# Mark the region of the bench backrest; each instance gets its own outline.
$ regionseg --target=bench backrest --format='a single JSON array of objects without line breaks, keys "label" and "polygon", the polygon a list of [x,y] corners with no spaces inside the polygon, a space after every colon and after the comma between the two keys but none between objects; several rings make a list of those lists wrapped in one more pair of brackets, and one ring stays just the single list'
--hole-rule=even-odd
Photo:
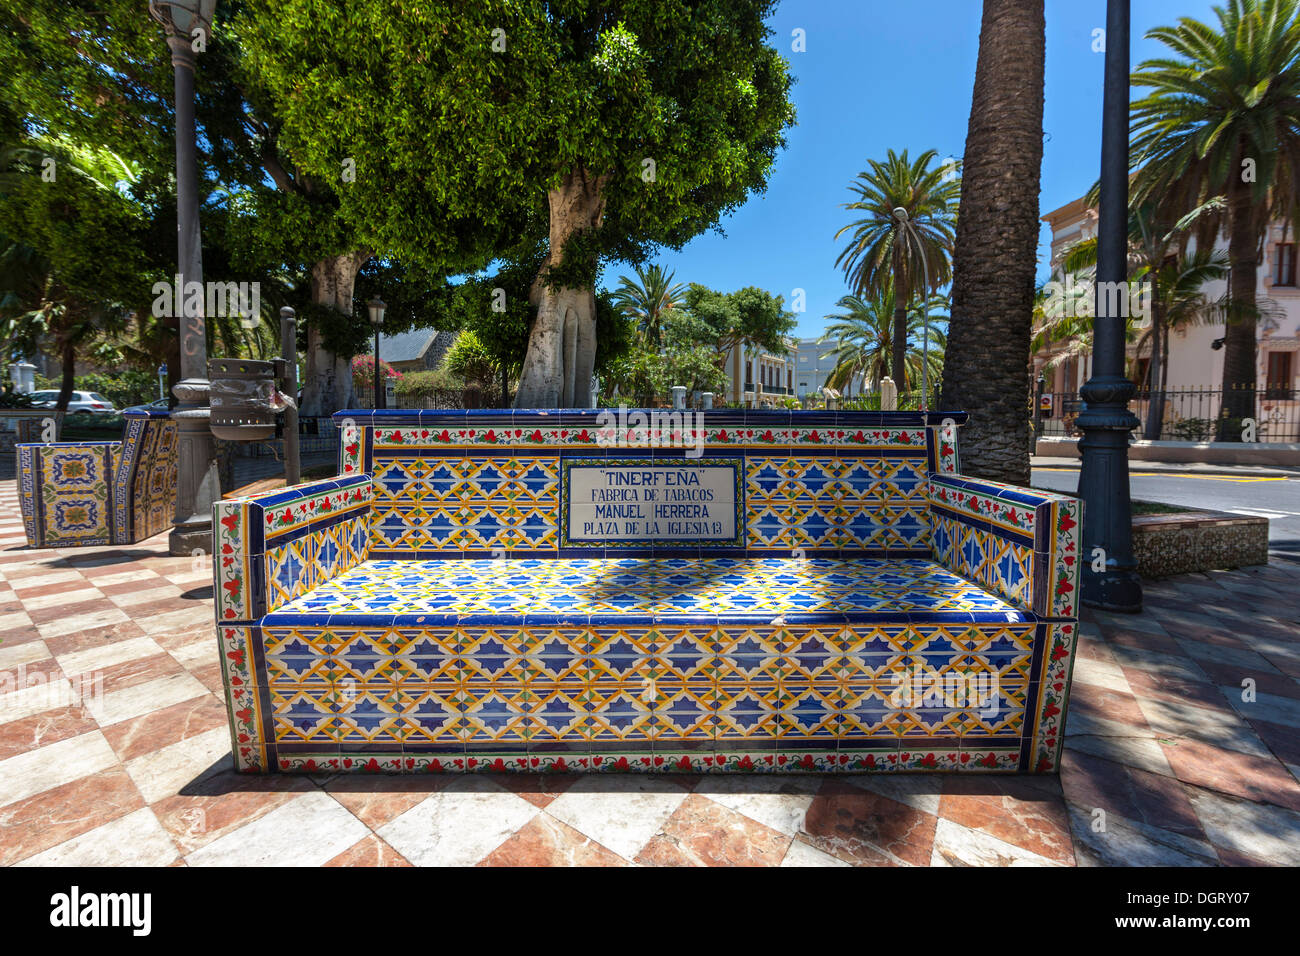
[{"label": "bench backrest", "polygon": [[507,552],[542,557],[789,555],[800,550],[809,555],[929,557],[931,550],[927,479],[931,472],[956,473],[955,427],[967,419],[964,413],[768,411],[718,409],[706,411],[346,411],[338,413],[341,476],[370,475],[374,482],[368,557],[379,559],[489,557]]}]

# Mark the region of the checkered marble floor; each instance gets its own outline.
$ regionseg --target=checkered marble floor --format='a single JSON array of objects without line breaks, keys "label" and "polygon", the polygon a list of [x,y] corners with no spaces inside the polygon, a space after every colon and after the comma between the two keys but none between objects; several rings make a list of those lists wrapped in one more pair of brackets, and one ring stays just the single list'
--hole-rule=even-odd
[{"label": "checkered marble floor", "polygon": [[[1085,612],[1062,773],[1049,778],[923,775],[855,777],[749,776],[525,775],[250,777],[232,773],[212,624],[210,571],[206,563],[166,556],[165,536],[126,549],[26,550],[13,482],[0,482],[0,864],[607,865],[1296,865],[1300,863],[1300,618],[1292,565],[1184,577],[1147,585],[1147,612],[1131,617]],[[1253,701],[1241,699],[1246,678],[1253,680]]]}]

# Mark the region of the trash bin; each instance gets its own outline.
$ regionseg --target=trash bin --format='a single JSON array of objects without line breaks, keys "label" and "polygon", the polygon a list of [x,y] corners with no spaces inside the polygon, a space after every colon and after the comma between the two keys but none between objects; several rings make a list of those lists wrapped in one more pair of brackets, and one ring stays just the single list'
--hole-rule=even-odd
[{"label": "trash bin", "polygon": [[208,362],[210,418],[211,432],[219,439],[244,442],[265,440],[276,435],[277,414],[288,406],[289,399],[277,389],[277,380],[283,370],[284,359],[265,361],[237,359],[213,359]]}]

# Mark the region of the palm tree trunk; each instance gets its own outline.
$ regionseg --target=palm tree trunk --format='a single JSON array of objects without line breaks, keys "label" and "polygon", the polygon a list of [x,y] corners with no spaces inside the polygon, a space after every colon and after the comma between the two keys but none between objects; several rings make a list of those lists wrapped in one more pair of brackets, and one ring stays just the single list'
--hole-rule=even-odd
[{"label": "palm tree trunk", "polygon": [[907,325],[906,316],[908,293],[905,285],[906,275],[903,265],[898,236],[896,234],[893,258],[893,281],[895,300],[891,348],[891,376],[899,389],[904,390]]},{"label": "palm tree trunk", "polygon": [[[1258,231],[1250,184],[1241,181],[1241,175],[1231,175],[1229,179],[1229,203],[1230,225],[1229,243],[1230,277],[1229,282],[1230,306],[1226,325],[1222,385],[1224,391],[1217,441],[1241,441],[1241,419],[1253,417],[1255,413],[1256,351],[1256,318],[1254,313],[1256,298]],[[1240,161],[1234,169],[1241,169]],[[1241,155],[1245,156],[1244,144]]]},{"label": "palm tree trunk", "polygon": [[971,475],[1026,485],[1030,477],[1029,393],[1031,388],[1030,347],[1038,232],[1038,199],[1041,167],[1045,47],[1044,0],[984,0],[977,67],[964,157],[962,189],[955,242],[951,316],[943,391],[943,408],[968,411],[971,417],[961,436],[964,470]]}]

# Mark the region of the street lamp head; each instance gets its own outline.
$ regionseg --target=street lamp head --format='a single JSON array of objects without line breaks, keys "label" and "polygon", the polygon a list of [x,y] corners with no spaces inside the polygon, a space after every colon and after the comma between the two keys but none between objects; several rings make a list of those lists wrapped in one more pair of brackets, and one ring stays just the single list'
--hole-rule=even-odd
[{"label": "street lamp head", "polygon": [[217,0],[149,0],[149,9],[151,14],[169,33],[190,37],[196,28],[210,30]]},{"label": "street lamp head", "polygon": [[378,330],[383,324],[386,305],[378,296],[370,300],[367,304],[371,324]]},{"label": "street lamp head", "polygon": [[892,213],[895,218],[904,223],[908,222],[910,217],[907,211],[904,207],[893,207]]}]

